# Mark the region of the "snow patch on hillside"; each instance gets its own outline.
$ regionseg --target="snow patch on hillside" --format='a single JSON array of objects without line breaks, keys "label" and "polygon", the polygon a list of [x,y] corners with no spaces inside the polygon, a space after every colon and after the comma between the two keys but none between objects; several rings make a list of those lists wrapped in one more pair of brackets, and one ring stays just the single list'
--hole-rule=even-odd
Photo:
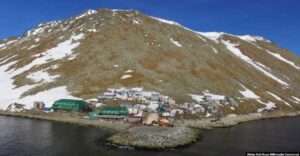
[{"label": "snow patch on hillside", "polygon": [[266,66],[263,64],[259,62],[256,62],[256,64],[269,71],[273,71],[272,70],[271,68]]},{"label": "snow patch on hillside", "polygon": [[221,32],[204,32],[196,31],[184,26],[181,24],[177,22],[160,18],[156,17],[150,16],[150,18],[154,19],[160,22],[172,25],[175,25],[180,27],[184,29],[192,32],[196,34],[198,34],[198,36],[202,41],[206,42],[207,40],[201,36],[204,36],[209,39],[215,41],[213,42],[219,43],[219,39],[224,35],[226,34],[227,35],[240,38],[240,39],[248,42],[251,43],[258,41],[262,41],[266,42],[271,43],[271,41],[266,39],[265,38],[260,36],[244,35],[235,35],[227,33]]},{"label": "snow patch on hillside", "polygon": [[218,50],[216,48],[212,47],[211,47],[214,53],[217,54],[218,54]]},{"label": "snow patch on hillside", "polygon": [[[27,31],[26,36],[27,37],[34,36],[42,33],[45,32],[46,29],[49,29],[54,27],[60,24],[62,22],[60,21],[49,21],[51,22],[43,23],[39,24],[37,27],[31,30]],[[49,33],[49,30],[48,31]]]},{"label": "snow patch on hillside", "polygon": [[222,40],[222,43],[226,46],[229,51],[233,53],[233,54],[249,64],[253,66],[253,67],[261,72],[272,79],[285,86],[286,86],[290,85],[286,82],[280,79],[268,71],[267,71],[258,64],[258,63],[242,53],[238,47],[237,49],[238,44],[234,44],[228,41],[226,41]]},{"label": "snow patch on hillside", "polygon": [[[15,102],[15,100],[19,98],[19,97],[23,92],[28,90],[32,88],[31,86],[26,86],[19,88],[14,88],[17,87],[13,84],[14,80],[11,78],[14,76],[6,72],[6,71],[9,67],[15,63],[16,62],[13,62],[0,66],[0,86],[1,90],[0,103],[0,109],[4,109],[5,108],[10,104],[14,102]],[[5,62],[6,60],[2,61]]]},{"label": "snow patch on hillside", "polygon": [[214,94],[208,92],[203,94],[205,95],[204,96],[208,97],[213,100],[225,100],[225,96],[224,95],[220,95]]},{"label": "snow patch on hillside", "polygon": [[87,11],[80,15],[74,18],[77,19],[75,20],[80,19],[87,16],[92,15],[98,13],[96,12],[98,11],[94,10],[91,9]]},{"label": "snow patch on hillside", "polygon": [[160,18],[152,16],[148,16],[151,18],[160,22],[172,25],[181,26],[179,23],[173,21]]},{"label": "snow patch on hillside", "polygon": [[287,106],[292,107],[290,104],[275,94],[271,92],[267,91],[267,93],[273,97],[278,101],[280,101],[287,105]]},{"label": "snow patch on hillside", "polygon": [[205,38],[200,35],[198,35],[198,39],[199,37],[202,41],[207,42],[206,38]]},{"label": "snow patch on hillside", "polygon": [[122,80],[132,78],[132,75],[128,74],[126,74],[122,76],[121,77],[120,79]]},{"label": "snow patch on hillside", "polygon": [[[1,90],[0,103],[0,109],[4,109],[10,104],[16,102],[27,105],[26,106],[26,108],[31,108],[33,104],[34,101],[41,101],[45,102],[47,106],[51,106],[55,100],[57,100],[63,98],[69,98],[76,99],[76,98],[70,95],[65,86],[60,87],[41,92],[37,94],[34,95],[21,98],[20,97],[23,93],[36,86],[37,85],[28,85],[21,87],[17,88],[15,87],[13,78],[14,74],[10,72],[7,72],[7,69],[16,62],[12,62],[7,64],[0,66],[0,86]],[[35,79],[39,78],[44,79],[49,79],[45,73],[40,74],[36,73],[32,75]],[[0,63],[2,63],[8,60],[5,60]]]},{"label": "snow patch on hillside", "polygon": [[35,82],[45,82],[49,83],[50,82],[54,82],[55,80],[55,79],[59,78],[59,75],[48,75],[50,74],[46,71],[39,71],[32,73],[28,75],[27,74],[27,78],[33,80]]},{"label": "snow patch on hillside", "polygon": [[5,43],[6,45],[10,45],[15,43],[19,40],[17,39],[13,39],[15,40],[10,40]]},{"label": "snow patch on hillside", "polygon": [[97,29],[87,29],[88,32],[97,32]]},{"label": "snow patch on hillside", "polygon": [[295,101],[295,103],[300,103],[300,98],[293,96],[292,97]]},{"label": "snow patch on hillside", "polygon": [[1,44],[0,45],[0,49],[4,48],[6,46],[7,45],[3,43]]},{"label": "snow patch on hillside", "polygon": [[260,97],[254,93],[254,92],[243,85],[241,83],[241,87],[242,86],[244,90],[243,91],[239,91],[245,98],[254,99],[259,99]]},{"label": "snow patch on hillside", "polygon": [[[46,104],[52,104],[53,100],[58,100],[56,99],[62,98],[71,97],[69,93],[66,91],[65,87],[63,88],[54,89],[47,91],[41,92],[35,95],[28,97],[23,98],[25,99],[20,99],[20,96],[25,92],[37,86],[35,85],[28,85],[17,88],[14,84],[14,80],[13,77],[29,70],[35,66],[41,65],[49,62],[50,61],[59,60],[72,55],[73,53],[73,49],[77,48],[81,44],[78,41],[84,37],[84,34],[77,34],[79,35],[74,35],[70,37],[71,38],[57,45],[57,46],[42,53],[34,56],[36,58],[32,62],[18,69],[12,69],[8,71],[7,70],[9,67],[14,65],[17,63],[16,61],[0,66],[0,88],[2,88],[0,99],[0,109],[4,109],[10,104],[16,102],[22,103],[27,105],[25,106],[31,106],[33,102],[37,100],[46,102]],[[46,71],[37,71],[26,76],[30,79],[37,82],[53,82],[59,76],[57,75],[53,76],[49,75]],[[7,58],[0,63],[4,63],[11,58]]]},{"label": "snow patch on hillside", "polygon": [[61,87],[54,88],[46,91],[40,92],[34,95],[25,97],[25,98],[20,99],[15,102],[18,102],[24,104],[26,104],[27,109],[28,108],[32,108],[33,104],[33,102],[37,101],[41,101],[45,102],[46,106],[47,107],[51,107],[53,103],[57,100],[62,99],[81,99],[79,98],[73,97],[68,91],[66,87],[65,86],[61,86]]},{"label": "snow patch on hillside", "polygon": [[219,38],[222,38],[220,37],[226,33],[223,32],[198,32],[198,34],[199,34],[206,37],[211,40],[212,40],[217,43],[219,43]]},{"label": "snow patch on hillside", "polygon": [[[52,105],[54,101],[63,98],[67,98],[78,99],[70,95],[65,86],[60,87],[44,91],[34,95],[21,98],[20,97],[23,93],[36,86],[37,85],[27,85],[22,87],[16,88],[16,86],[12,83],[14,82],[13,77],[14,75],[11,73],[6,71],[9,67],[15,63],[16,62],[13,62],[0,66],[0,86],[1,90],[0,103],[0,109],[6,109],[8,105],[15,102],[23,104],[25,104],[28,109],[32,107],[34,101],[41,101],[45,102],[48,107]],[[41,76],[37,73],[35,73],[35,76],[33,76],[36,80],[37,78],[48,79],[48,77],[43,72]],[[3,61],[4,62],[7,60]]]},{"label": "snow patch on hillside", "polygon": [[39,44],[37,45],[34,44],[32,45],[28,48],[26,49],[30,50],[35,48],[39,46]]},{"label": "snow patch on hillside", "polygon": [[127,70],[123,73],[133,73],[135,71],[131,69],[128,70]]},{"label": "snow patch on hillside", "polygon": [[214,94],[206,91],[201,94],[202,95],[196,94],[189,94],[190,97],[195,101],[199,103],[204,102],[202,101],[206,101],[204,100],[207,99],[207,98],[211,100],[225,100],[226,97],[224,95],[220,95]]},{"label": "snow patch on hillside", "polygon": [[13,44],[19,40],[15,39],[14,40],[10,40],[0,44],[0,50],[6,49],[7,47]]},{"label": "snow patch on hillside", "polygon": [[172,38],[170,38],[170,41],[175,45],[178,47],[182,47],[182,44],[181,44],[177,41]]},{"label": "snow patch on hillside", "polygon": [[266,110],[267,111],[273,110],[273,109],[277,108],[276,104],[270,101],[267,102],[267,103],[260,100],[257,100],[258,102],[266,106],[263,108],[258,109],[257,112],[262,112]]},{"label": "snow patch on hillside", "polygon": [[266,49],[267,53],[268,53],[274,57],[288,64],[296,69],[300,70],[300,67],[298,66],[293,62],[289,60],[288,60],[279,54],[274,52],[270,52],[272,51]]},{"label": "snow patch on hillside", "polygon": [[189,94],[190,97],[194,100],[198,102],[200,102],[204,101],[204,96],[203,95],[193,94]]},{"label": "snow patch on hillside", "polygon": [[[260,46],[252,42],[248,42],[257,48],[265,51],[272,56],[281,61],[288,64],[289,65],[293,67],[298,70],[300,70],[300,66],[296,65],[297,64],[285,58],[278,53],[273,52],[267,49],[263,48]],[[272,42],[265,39],[262,39],[267,42]]]},{"label": "snow patch on hillside", "polygon": [[84,38],[84,34],[81,33],[81,34],[71,36],[70,39],[58,44],[57,46],[48,50],[47,51],[40,54],[34,55],[35,59],[29,64],[15,71],[16,75],[20,74],[31,69],[32,67],[40,65],[47,63],[51,62],[49,61],[54,61],[62,59],[66,57],[72,56],[73,52],[73,49],[77,48],[80,44],[80,42],[75,42],[77,41],[83,38]]},{"label": "snow patch on hillside", "polygon": [[260,36],[256,36],[246,35],[238,35],[236,36],[243,40],[250,42],[263,41],[268,42],[272,42],[268,40],[267,40]]},{"label": "snow patch on hillside", "polygon": [[132,20],[133,24],[137,24],[137,25],[141,24],[141,21],[137,19],[134,19]]}]

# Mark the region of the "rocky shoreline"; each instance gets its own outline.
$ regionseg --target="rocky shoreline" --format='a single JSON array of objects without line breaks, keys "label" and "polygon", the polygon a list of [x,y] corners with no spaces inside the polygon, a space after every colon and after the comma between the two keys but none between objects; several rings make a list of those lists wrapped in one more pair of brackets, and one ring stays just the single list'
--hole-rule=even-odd
[{"label": "rocky shoreline", "polygon": [[112,136],[107,139],[107,141],[115,145],[135,147],[135,148],[152,149],[150,150],[159,149],[163,149],[174,148],[187,145],[192,143],[199,139],[201,129],[207,129],[228,127],[236,125],[242,123],[250,121],[286,117],[291,117],[300,115],[300,111],[290,112],[284,112],[280,111],[265,113],[253,113],[241,115],[228,115],[218,120],[210,118],[202,119],[190,119],[178,120],[174,122],[174,127],[153,127],[137,125],[132,125],[128,123],[121,121],[92,120],[85,119],[84,117],[77,114],[63,113],[45,113],[31,112],[13,113],[0,111],[0,115],[5,116],[9,116],[51,121],[67,123],[72,124],[76,124],[82,126],[87,126],[99,128],[104,128],[110,130],[114,132]]},{"label": "rocky shoreline", "polygon": [[291,117],[298,116],[300,115],[300,111],[289,112],[275,111],[277,112],[259,113],[253,113],[238,115],[228,115],[224,117],[219,120],[217,120],[210,118],[198,120],[186,120],[188,119],[183,120],[179,120],[175,122],[175,126],[183,126],[200,129],[204,129],[221,128],[229,127],[242,123],[259,120],[270,119],[286,117]]},{"label": "rocky shoreline", "polygon": [[73,114],[69,113],[54,113],[56,112],[51,113],[33,112],[24,112],[14,113],[10,112],[0,111],[0,115],[3,116],[19,117],[24,118],[40,120],[45,120],[49,121],[65,123],[70,124],[75,124],[81,126],[86,126],[91,127],[108,129],[108,130],[116,132],[123,131],[129,128],[130,124],[120,121],[116,121],[96,120],[92,120],[84,119],[84,117],[77,114],[78,113]]},{"label": "rocky shoreline", "polygon": [[141,126],[139,127],[134,127],[124,132],[119,133],[114,135],[109,138],[108,137],[108,141],[115,145],[135,147],[135,148],[150,149],[165,149],[178,147],[187,145],[197,141],[200,135],[199,130],[191,128],[185,127],[153,127]]}]

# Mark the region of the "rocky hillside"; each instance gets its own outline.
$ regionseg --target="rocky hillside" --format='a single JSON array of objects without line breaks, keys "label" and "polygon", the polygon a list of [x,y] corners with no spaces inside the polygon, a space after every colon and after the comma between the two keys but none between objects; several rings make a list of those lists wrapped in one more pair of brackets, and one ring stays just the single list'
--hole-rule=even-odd
[{"label": "rocky hillside", "polygon": [[17,38],[0,41],[0,85],[1,89],[0,104],[2,108],[13,102],[19,102],[31,105],[33,101],[45,101],[49,105],[54,100],[61,98],[91,98],[102,92],[109,87],[133,87],[140,86],[150,90],[155,90],[175,98],[178,102],[191,101],[191,96],[195,99],[204,91],[220,95],[232,96],[239,100],[240,104],[239,109],[230,111],[245,112],[250,112],[269,107],[280,109],[291,110],[300,108],[300,59],[287,50],[279,47],[274,43],[261,37],[247,35],[239,36],[225,33],[211,32],[199,32],[191,30],[177,23],[145,15],[137,11],[100,9],[102,10],[90,10],[78,16],[62,21],[57,21],[41,24]]}]

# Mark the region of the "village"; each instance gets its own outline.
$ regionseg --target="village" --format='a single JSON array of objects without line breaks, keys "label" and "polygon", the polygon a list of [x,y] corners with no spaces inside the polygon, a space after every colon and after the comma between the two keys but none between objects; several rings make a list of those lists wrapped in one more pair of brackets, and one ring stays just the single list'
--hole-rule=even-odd
[{"label": "village", "polygon": [[171,97],[167,96],[155,91],[147,91],[139,87],[135,88],[109,88],[104,92],[95,98],[86,100],[70,99],[59,99],[53,103],[51,107],[47,108],[44,102],[34,102],[32,110],[25,109],[25,105],[17,103],[10,104],[5,111],[10,112],[18,112],[37,111],[49,113],[54,112],[76,112],[86,114],[84,118],[91,120],[108,120],[112,121],[119,120],[133,124],[139,124],[151,126],[155,126],[172,127],[174,120],[193,116],[204,117],[213,117],[217,120],[223,116],[223,112],[218,108],[221,106],[228,105],[233,109],[239,105],[233,98],[219,95],[215,95],[208,92],[204,92],[203,95],[191,95],[194,102],[179,104]]}]

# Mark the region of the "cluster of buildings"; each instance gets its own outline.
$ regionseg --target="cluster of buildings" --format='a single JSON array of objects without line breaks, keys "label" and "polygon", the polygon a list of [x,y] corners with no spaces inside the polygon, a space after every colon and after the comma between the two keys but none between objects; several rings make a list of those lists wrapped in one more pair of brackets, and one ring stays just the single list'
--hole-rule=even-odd
[{"label": "cluster of buildings", "polygon": [[[238,106],[238,102],[233,98],[221,95],[212,94],[208,92],[204,92],[200,95],[191,94],[193,102],[181,104],[176,104],[176,101],[172,98],[155,91],[147,91],[142,88],[109,88],[102,94],[94,99],[90,99],[85,101],[81,100],[63,99],[58,100],[52,105],[51,110],[54,111],[66,111],[85,112],[89,112],[89,119],[125,119],[129,122],[134,122],[148,124],[168,124],[177,117],[183,117],[187,115],[193,115],[216,116],[222,114],[220,110],[220,106],[228,106],[233,109]],[[24,110],[24,106],[19,104],[12,104],[8,107],[8,111],[15,112],[20,112]],[[34,110],[45,110],[45,104],[42,102],[34,102]]]},{"label": "cluster of buildings", "polygon": [[[25,105],[24,104],[16,103],[11,103],[13,104],[9,104],[6,109],[6,111],[11,112],[22,112],[26,111]],[[48,110],[50,109],[45,107],[45,103],[41,102],[35,102],[33,104],[33,108],[31,109],[38,111],[42,111],[40,110],[46,111],[50,111]]]},{"label": "cluster of buildings", "polygon": [[108,89],[103,94],[103,95],[97,97],[99,101],[112,100],[118,100],[133,101],[137,101],[137,102],[150,104],[151,103],[157,103],[161,104],[174,103],[175,105],[175,101],[171,98],[169,96],[165,96],[159,93],[160,92],[150,91],[146,91],[142,88],[120,88],[118,89],[110,88]]},{"label": "cluster of buildings", "polygon": [[161,93],[153,91],[146,91],[142,88],[120,88],[116,89],[112,88],[108,88],[102,95],[97,97],[97,100],[93,99],[89,101],[95,101],[95,106],[100,106],[100,109],[98,109],[98,115],[93,114],[94,117],[103,118],[119,118],[121,115],[111,115],[107,116],[107,112],[113,109],[103,106],[104,105],[111,107],[116,106],[113,108],[119,107],[119,110],[126,108],[128,112],[127,113],[118,113],[126,117],[128,121],[141,121],[144,119],[148,121],[144,123],[149,123],[150,118],[155,122],[163,121],[163,123],[167,123],[170,118],[174,118],[177,115],[183,115],[184,111],[175,107],[177,107],[175,100],[168,96],[162,95]]},{"label": "cluster of buildings", "polygon": [[[152,114],[157,114],[160,118],[173,119],[176,117],[191,115],[202,115],[207,117],[212,116],[218,117],[223,115],[221,107],[227,106],[234,110],[238,106],[238,102],[232,97],[220,95],[213,94],[208,91],[203,92],[201,95],[190,95],[194,102],[187,102],[183,104],[177,104],[175,100],[168,96],[162,95],[161,93],[153,91],[147,91],[142,88],[120,88],[116,89],[110,88],[95,100],[95,106],[111,105],[119,106],[123,108],[127,108],[128,112],[128,118],[143,118],[148,115],[156,116]],[[104,117],[99,115],[98,117]]]},{"label": "cluster of buildings", "polygon": [[238,106],[238,102],[232,97],[222,95],[218,95],[210,93],[208,92],[210,91],[206,91],[199,95],[191,94],[190,96],[192,97],[193,101],[192,103],[185,103],[181,106],[185,109],[188,110],[190,114],[194,114],[201,113],[208,117],[211,116],[222,116],[223,114],[221,107],[227,106],[228,107],[233,110],[235,110]]}]

